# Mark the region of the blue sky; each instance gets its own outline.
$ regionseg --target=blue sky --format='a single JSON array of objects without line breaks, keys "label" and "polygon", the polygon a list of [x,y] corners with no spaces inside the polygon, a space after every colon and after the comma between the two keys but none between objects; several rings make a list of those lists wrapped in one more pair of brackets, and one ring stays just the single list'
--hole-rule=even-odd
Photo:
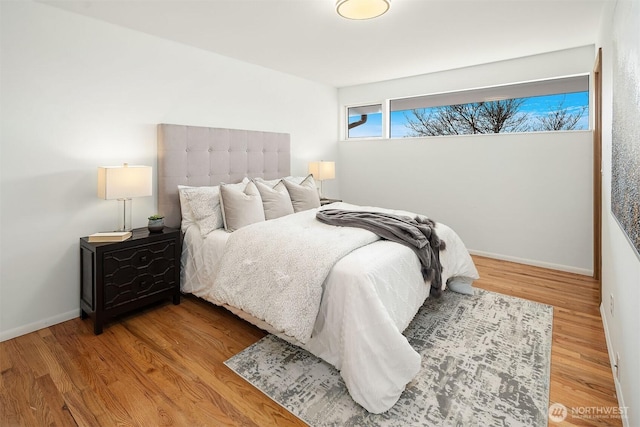
[{"label": "blue sky", "polygon": [[[589,128],[589,113],[588,109],[589,97],[589,92],[578,92],[574,93],[555,95],[551,95],[527,98],[521,107],[521,111],[528,114],[531,120],[535,120],[535,116],[544,116],[546,111],[552,110],[562,103],[563,108],[567,108],[571,111],[579,111],[585,104],[587,108],[576,128],[585,130]],[[349,131],[350,138],[369,137],[379,137],[382,133],[382,113],[368,115],[368,122]],[[401,111],[391,112],[391,133],[392,137],[397,138],[404,137],[410,131],[405,127],[406,120],[404,112]],[[358,120],[360,116],[350,118],[350,121]]]}]

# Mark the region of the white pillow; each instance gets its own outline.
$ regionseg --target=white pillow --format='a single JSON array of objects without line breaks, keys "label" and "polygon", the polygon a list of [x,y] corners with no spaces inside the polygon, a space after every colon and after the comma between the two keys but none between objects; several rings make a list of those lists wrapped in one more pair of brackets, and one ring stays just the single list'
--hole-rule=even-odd
[{"label": "white pillow", "polygon": [[254,181],[257,188],[260,194],[264,211],[265,219],[268,220],[277,218],[294,213],[294,211],[290,196],[285,185],[282,180],[278,180],[273,186],[266,183],[267,182]]},{"label": "white pillow", "polygon": [[259,182],[270,186],[273,187],[277,184],[283,179],[287,179],[285,178],[279,178],[270,180],[266,180],[262,178],[258,177],[252,179],[256,182]]},{"label": "white pillow", "polygon": [[221,183],[220,188],[220,201],[225,229],[230,232],[234,231],[244,226],[259,222],[265,221],[265,216],[262,203],[262,200],[255,183],[251,180],[243,190],[238,189],[238,185],[230,185]]},{"label": "white pillow", "polygon": [[283,178],[281,178],[287,181],[292,182],[296,184],[301,184],[306,178],[306,176],[299,177],[295,176],[288,176]]},{"label": "white pillow", "polygon": [[307,176],[302,177],[286,176],[287,177],[275,178],[277,179],[265,180],[264,178],[258,177],[252,179],[255,181],[260,182],[271,186],[272,187],[282,180],[285,180],[293,182],[297,184],[300,184],[306,177]]},{"label": "white pillow", "polygon": [[231,184],[221,183],[221,185],[225,184],[228,188],[237,189],[235,190],[243,191],[248,183],[251,181],[248,177],[244,177],[242,181],[238,183]]},{"label": "white pillow", "polygon": [[[223,227],[223,218],[219,200],[219,186],[202,186],[198,187],[194,186],[178,185],[179,196],[181,212],[181,228],[182,232],[186,232],[187,228],[193,224],[197,224],[201,231],[203,238],[212,231]],[[199,194],[208,199],[213,197],[210,204],[202,201],[200,205],[196,208],[197,212],[195,214],[189,199],[186,195],[188,193],[194,193],[189,197],[194,200]],[[249,181],[246,176],[241,183],[235,184],[229,184],[235,187],[243,189]]]},{"label": "white pillow", "polygon": [[195,187],[183,189],[183,197],[187,200],[191,215],[191,219],[197,224],[200,229],[201,234],[204,239],[210,232],[223,227],[223,219],[220,205],[219,190],[219,186],[205,186],[203,187]]},{"label": "white pillow", "polygon": [[179,198],[180,202],[181,218],[181,228],[182,232],[186,232],[187,228],[194,223],[193,215],[190,208],[189,203],[185,195],[185,191],[192,188],[197,188],[183,185],[178,185]]},{"label": "white pillow", "polygon": [[285,185],[289,193],[293,206],[294,212],[298,212],[319,207],[320,207],[320,200],[318,191],[312,175],[308,175],[299,185],[290,180],[284,179],[282,181]]}]

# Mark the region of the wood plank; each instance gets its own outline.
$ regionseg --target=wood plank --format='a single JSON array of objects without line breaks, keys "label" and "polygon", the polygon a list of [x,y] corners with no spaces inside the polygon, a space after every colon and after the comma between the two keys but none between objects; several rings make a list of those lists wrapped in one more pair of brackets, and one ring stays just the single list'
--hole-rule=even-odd
[{"label": "wood plank", "polygon": [[[238,393],[237,386],[239,380],[244,390],[248,384],[225,366],[222,363],[231,356],[242,350],[245,346],[236,346],[235,341],[226,335],[224,331],[203,327],[203,324],[196,322],[185,322],[179,330],[162,327],[158,329],[158,333],[171,333],[179,344],[169,350],[170,358],[180,360],[186,375],[194,375],[208,385],[212,386],[208,391],[208,398],[218,406],[227,408],[227,412],[231,414],[234,407],[243,407],[239,414],[243,413],[259,425],[271,425],[276,422],[280,425],[298,425],[299,421],[289,414],[284,418],[280,407],[256,389],[250,386],[251,390]],[[155,319],[160,323],[175,324],[175,320],[165,312],[162,319]],[[254,401],[254,405],[245,405],[249,401]],[[235,318],[235,323],[240,319]]]},{"label": "wood plank", "polygon": [[0,425],[5,426],[32,426],[39,425],[36,416],[37,407],[32,405],[31,398],[31,391],[34,380],[34,374],[21,356],[22,351],[20,347],[17,343],[17,339],[14,339],[0,343],[5,348],[6,353],[11,359],[11,367],[2,371],[3,383],[0,392],[0,407],[2,410],[0,414]]},{"label": "wood plank", "polygon": [[[91,320],[74,319],[0,344],[0,426],[61,425],[93,426],[98,425],[184,425],[303,426],[302,422],[223,365],[225,360],[263,337],[267,334],[224,309],[186,295],[179,306],[163,303],[117,319],[107,325],[103,334],[95,337]],[[554,306],[554,320],[551,362],[550,402],[561,402],[570,409],[589,407],[613,408],[618,406],[599,309],[598,282],[589,277],[481,257],[473,256],[482,278],[475,283],[480,288],[548,304]],[[600,417],[582,418],[570,416],[560,425],[573,426],[621,426],[621,419]]]},{"label": "wood plank", "polygon": [[36,379],[37,385],[41,393],[43,400],[43,409],[42,414],[44,415],[38,425],[65,426],[73,426],[77,425],[67,405],[63,396],[59,391],[50,375],[46,374]]},{"label": "wood plank", "polygon": [[71,414],[76,425],[80,427],[103,426],[113,426],[118,425],[116,418],[112,416],[110,412],[105,412],[100,404],[98,404],[95,393],[91,390],[87,389],[82,390],[76,389],[61,394],[66,406]]},{"label": "wood plank", "polygon": [[[137,376],[137,372],[144,372],[145,376],[138,378],[146,390],[164,398],[174,406],[176,411],[186,414],[191,418],[179,424],[190,425],[204,425],[212,423],[216,425],[254,425],[243,414],[239,412],[232,405],[227,405],[223,396],[216,396],[218,399],[211,399],[211,395],[217,395],[216,390],[211,389],[207,392],[203,392],[203,384],[198,377],[186,369],[182,369],[182,361],[171,356],[170,348],[160,352],[155,351],[151,341],[132,334],[130,332],[114,331],[113,337],[118,339],[117,347],[125,350],[126,359],[131,363],[132,375]],[[210,405],[221,400],[226,403],[220,405]]]}]

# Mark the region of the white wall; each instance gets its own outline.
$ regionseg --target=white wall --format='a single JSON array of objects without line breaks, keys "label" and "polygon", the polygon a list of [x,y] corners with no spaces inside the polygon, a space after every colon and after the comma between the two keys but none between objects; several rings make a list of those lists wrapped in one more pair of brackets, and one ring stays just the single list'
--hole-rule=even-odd
[{"label": "white wall", "polygon": [[[581,47],[481,65],[410,77],[362,85],[339,88],[338,94],[341,105],[349,105],[381,101],[388,98],[399,98],[486,87],[580,74],[592,72],[593,64],[594,45]],[[341,114],[342,123],[341,130],[341,138],[345,138],[345,131],[344,114]]]},{"label": "white wall", "polygon": [[[640,334],[637,329],[640,322],[640,312],[638,308],[640,301],[640,261],[611,212],[611,181],[613,89],[613,41],[612,34],[615,28],[620,28],[626,22],[626,31],[635,31],[636,50],[640,52],[640,42],[637,31],[640,25],[640,0],[626,1],[618,0],[613,14],[613,3],[603,19],[600,34],[600,42],[603,52],[603,145],[602,149],[603,159],[603,208],[602,215],[603,223],[602,238],[603,242],[602,297],[603,303],[601,309],[604,321],[610,355],[614,364],[616,352],[620,355],[620,364],[619,379],[615,381],[620,405],[628,407],[628,426],[640,426]],[[614,299],[614,314],[609,311],[611,295]],[[640,76],[640,67],[637,61],[635,72]],[[640,87],[636,87],[637,95],[640,96]]]},{"label": "white wall", "polygon": [[[350,202],[401,207],[423,213],[454,228],[473,252],[511,260],[588,274],[593,272],[592,191],[592,133],[588,130],[579,132],[483,135],[408,139],[345,141],[339,142],[339,161],[337,168],[341,181],[341,198]],[[586,73],[593,69],[594,45],[439,73],[338,89],[339,102],[342,106],[419,94],[426,94]]]},{"label": "white wall", "polygon": [[[97,166],[126,162],[156,166],[156,123],[170,123],[287,132],[292,136],[292,173],[305,175],[308,160],[331,159],[336,157],[337,113],[337,94],[336,89],[70,13],[30,1],[1,2],[1,192],[0,341],[78,316],[79,312],[79,237],[115,227],[117,202],[98,199],[96,195]],[[137,227],[146,225],[146,217],[155,211],[156,196],[133,200],[133,225]],[[337,180],[327,182],[326,191],[334,191],[338,184]]]},{"label": "white wall", "polygon": [[407,140],[345,141],[339,143],[339,159],[342,197],[349,202],[400,208],[425,214],[452,227],[472,250],[498,257],[531,262],[563,269],[590,271],[592,264],[592,216],[591,211],[592,133],[586,131],[572,133],[512,134],[434,138],[419,138]]}]

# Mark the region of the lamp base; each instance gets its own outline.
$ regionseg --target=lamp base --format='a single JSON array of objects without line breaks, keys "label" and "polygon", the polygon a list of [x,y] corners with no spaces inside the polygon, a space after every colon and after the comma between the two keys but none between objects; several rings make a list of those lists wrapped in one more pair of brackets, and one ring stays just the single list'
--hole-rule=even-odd
[{"label": "lamp base", "polygon": [[116,200],[118,200],[119,218],[118,223],[118,227],[116,231],[132,231],[132,198],[121,198]]},{"label": "lamp base", "polygon": [[318,189],[319,197],[321,199],[325,199],[326,197],[324,195],[322,187],[322,180],[319,180],[319,183],[320,185]]}]

